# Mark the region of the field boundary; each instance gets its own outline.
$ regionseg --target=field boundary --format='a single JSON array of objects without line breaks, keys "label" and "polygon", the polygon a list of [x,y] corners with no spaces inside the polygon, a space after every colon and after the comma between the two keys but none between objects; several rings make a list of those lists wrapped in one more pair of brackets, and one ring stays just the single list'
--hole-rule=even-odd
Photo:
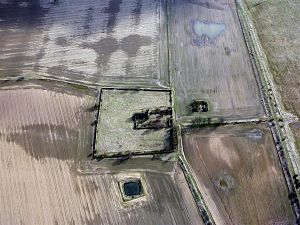
[{"label": "field boundary", "polygon": [[95,152],[96,144],[97,130],[99,117],[100,111],[100,102],[101,90],[98,90],[97,98],[96,100],[97,104],[96,106],[97,110],[96,111],[94,125],[93,136],[91,154],[93,160]]},{"label": "field boundary", "polygon": [[181,128],[179,124],[178,129],[178,150],[179,154],[178,158],[180,166],[184,175],[186,181],[193,196],[195,202],[199,211],[201,217],[206,225],[215,225],[215,223],[211,214],[207,206],[206,205],[201,193],[196,182],[193,174],[191,171],[189,164],[186,159],[184,154],[182,141]]},{"label": "field boundary", "polygon": [[134,88],[129,87],[125,88],[125,87],[118,88],[120,87],[102,87],[100,88],[101,90],[100,90],[102,93],[102,90],[116,90],[131,91],[141,91],[158,92],[169,92],[170,94],[171,90],[169,89],[164,89],[148,88],[138,88],[132,87]]},{"label": "field boundary", "polygon": [[93,138],[92,151],[91,156],[92,154],[92,160],[100,160],[106,158],[118,158],[125,159],[123,160],[129,159],[135,156],[141,156],[146,155],[146,156],[150,155],[154,156],[160,154],[172,153],[176,152],[177,140],[177,136],[176,127],[174,124],[174,111],[172,107],[172,113],[171,118],[172,122],[172,126],[170,130],[172,137],[171,149],[152,150],[142,151],[136,151],[114,152],[109,152],[96,156],[96,152],[97,132],[97,127],[99,119],[101,116],[101,112],[102,92],[105,90],[113,91],[113,90],[136,91],[159,92],[165,92],[169,94],[169,99],[171,107],[173,106],[172,95],[172,90],[167,90],[155,89],[133,88],[120,88],[108,87],[104,87],[99,90],[98,98],[97,102],[98,102],[97,112],[95,116],[96,122],[95,122]]},{"label": "field boundary", "polygon": [[179,163],[183,173],[186,181],[192,194],[198,209],[201,217],[206,225],[215,225],[215,223],[208,209],[198,188],[196,183],[195,182],[192,174],[189,169],[188,164],[180,155],[179,157]]}]

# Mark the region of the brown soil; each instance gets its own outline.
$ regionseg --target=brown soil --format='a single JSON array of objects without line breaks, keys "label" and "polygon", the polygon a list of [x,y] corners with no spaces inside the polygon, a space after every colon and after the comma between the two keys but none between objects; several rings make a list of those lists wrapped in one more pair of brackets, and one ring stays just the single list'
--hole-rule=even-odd
[{"label": "brown soil", "polygon": [[197,183],[207,205],[217,225],[218,224],[242,224],[247,225],[286,224],[293,224],[294,218],[289,202],[287,190],[285,182],[274,146],[272,137],[268,129],[264,127],[234,125],[236,126],[225,126],[221,127],[187,131],[184,135],[184,151],[187,159],[191,166],[196,178]]},{"label": "brown soil", "polygon": [[[158,170],[154,173],[134,168],[146,178],[148,194],[146,201],[139,201],[134,204],[126,206],[123,205],[116,177],[120,172],[112,173],[109,169],[104,172],[90,170],[83,174],[75,161],[85,158],[87,161],[87,153],[91,150],[92,136],[91,122],[94,118],[94,112],[89,111],[95,102],[96,93],[92,94],[87,90],[72,88],[67,85],[60,87],[48,82],[12,82],[0,88],[0,116],[0,182],[0,225],[49,225],[60,224],[87,225],[151,224],[155,225],[176,224],[202,225],[197,209],[181,171],[177,170],[174,176]],[[123,174],[129,174],[127,169]]]}]

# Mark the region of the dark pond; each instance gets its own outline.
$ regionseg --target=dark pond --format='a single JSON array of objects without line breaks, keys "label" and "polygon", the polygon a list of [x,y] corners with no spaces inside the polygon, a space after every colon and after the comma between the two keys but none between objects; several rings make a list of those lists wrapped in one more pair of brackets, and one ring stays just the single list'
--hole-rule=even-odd
[{"label": "dark pond", "polygon": [[131,181],[124,183],[124,187],[123,185],[125,195],[128,196],[133,196],[142,194],[142,186],[140,181],[138,180],[136,181]]}]

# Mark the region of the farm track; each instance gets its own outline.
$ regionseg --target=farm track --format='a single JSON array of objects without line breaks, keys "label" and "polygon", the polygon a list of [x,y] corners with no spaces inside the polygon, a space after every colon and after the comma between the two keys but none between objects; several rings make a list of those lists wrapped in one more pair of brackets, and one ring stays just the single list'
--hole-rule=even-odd
[{"label": "farm track", "polygon": [[[289,114],[284,111],[282,104],[280,95],[277,90],[263,50],[255,29],[245,5],[242,0],[237,0],[239,16],[244,32],[245,39],[254,62],[255,68],[258,72],[260,83],[262,90],[265,110],[270,120],[269,124],[273,137],[277,152],[287,184],[289,192],[289,194],[294,194],[291,200],[292,206],[297,219],[297,223],[300,223],[300,206],[298,196],[292,177],[295,174],[299,174],[299,157],[295,147],[294,140],[291,140],[293,136],[290,128],[288,125],[290,118]],[[283,128],[278,122],[277,118],[282,118],[284,124]]]}]

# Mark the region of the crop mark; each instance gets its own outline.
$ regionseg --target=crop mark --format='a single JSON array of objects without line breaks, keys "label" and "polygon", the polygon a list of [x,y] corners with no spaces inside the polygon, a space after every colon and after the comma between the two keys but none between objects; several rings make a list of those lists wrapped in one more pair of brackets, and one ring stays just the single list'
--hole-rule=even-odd
[{"label": "crop mark", "polygon": [[114,26],[115,28],[117,17],[117,15],[120,11],[120,5],[122,4],[122,0],[112,0],[109,2],[109,6],[104,9],[104,12],[108,14],[107,29],[107,33],[112,33]]},{"label": "crop mark", "polygon": [[90,29],[90,25],[93,20],[93,15],[94,11],[93,7],[91,7],[86,10],[86,14],[84,23],[84,27],[85,31],[89,34],[91,30]]},{"label": "crop mark", "polygon": [[55,39],[55,44],[60,46],[65,47],[68,45],[68,42],[66,38],[64,37],[59,37]]},{"label": "crop mark", "polygon": [[139,49],[143,46],[147,46],[151,44],[151,38],[146,36],[136,35],[138,34],[132,34],[134,35],[130,35],[122,39],[120,48],[130,57],[134,57],[136,56]]},{"label": "crop mark", "polygon": [[218,177],[215,184],[220,190],[224,191],[228,191],[232,189],[234,187],[235,183],[234,178],[226,172],[224,171],[222,171],[218,176]]},{"label": "crop mark", "polygon": [[[8,142],[14,142],[20,146],[28,153],[33,157],[38,159],[43,158],[50,157],[64,160],[76,157],[76,154],[72,153],[72,149],[76,149],[76,141],[78,137],[78,131],[74,130],[68,129],[63,125],[30,125],[22,127],[22,132],[10,133],[8,134],[7,139]],[[67,148],[64,146],[68,146]],[[54,137],[52,138],[48,137]]]},{"label": "crop mark", "polygon": [[141,0],[136,0],[135,5],[132,11],[131,12],[133,16],[134,20],[135,27],[136,26],[138,26],[140,22],[141,18],[141,11],[142,7]]},{"label": "crop mark", "polygon": [[115,38],[111,37],[106,37],[93,44],[85,44],[85,46],[89,47],[95,50],[98,56],[97,58],[97,62],[98,68],[103,69],[105,72],[108,68],[108,63],[112,54],[119,49],[119,44],[117,40]]},{"label": "crop mark", "polygon": [[136,57],[141,47],[151,45],[151,39],[150,37],[133,34],[135,35],[130,35],[124,38],[119,42],[116,38],[110,37],[103,38],[97,42],[92,44],[87,44],[89,43],[84,44],[83,47],[92,48],[97,54],[98,55],[97,60],[97,64],[99,69],[106,71],[109,69],[108,66],[111,55],[115,52],[121,49],[121,50],[125,52],[129,58],[127,61],[126,68],[126,72],[130,72],[132,70],[133,64],[132,66],[132,61],[130,58]]}]

